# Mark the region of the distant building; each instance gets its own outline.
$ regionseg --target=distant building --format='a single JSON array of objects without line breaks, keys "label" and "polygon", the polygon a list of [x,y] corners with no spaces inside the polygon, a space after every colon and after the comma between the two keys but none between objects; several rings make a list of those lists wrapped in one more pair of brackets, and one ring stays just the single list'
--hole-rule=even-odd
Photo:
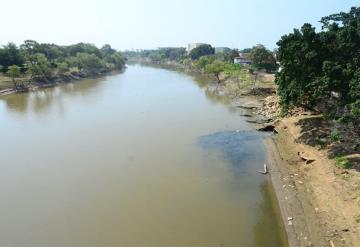
[{"label": "distant building", "polygon": [[248,57],[246,54],[240,53],[238,57],[234,57],[234,64],[237,64],[248,65],[252,64],[252,62]]},{"label": "distant building", "polygon": [[191,51],[192,50],[202,45],[208,45],[204,43],[189,43],[187,47],[187,52],[190,53]]}]

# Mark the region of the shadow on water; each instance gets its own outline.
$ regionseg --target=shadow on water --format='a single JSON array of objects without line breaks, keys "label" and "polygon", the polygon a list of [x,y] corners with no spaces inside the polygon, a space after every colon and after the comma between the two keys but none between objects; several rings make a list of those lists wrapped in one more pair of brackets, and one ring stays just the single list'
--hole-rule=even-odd
[{"label": "shadow on water", "polygon": [[271,134],[266,133],[262,133],[254,131],[226,131],[224,132],[219,132],[204,136],[199,137],[198,142],[199,146],[207,150],[215,150],[220,151],[223,155],[224,159],[228,161],[232,169],[235,173],[235,175],[241,173],[246,173],[250,169],[254,169],[253,165],[256,163],[262,162],[264,159],[263,155],[264,151],[262,145],[262,140]]}]

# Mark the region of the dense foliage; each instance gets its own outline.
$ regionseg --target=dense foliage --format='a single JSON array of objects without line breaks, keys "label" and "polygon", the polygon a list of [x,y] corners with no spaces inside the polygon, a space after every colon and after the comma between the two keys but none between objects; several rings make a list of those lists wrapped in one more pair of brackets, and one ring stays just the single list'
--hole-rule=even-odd
[{"label": "dense foliage", "polygon": [[29,73],[31,77],[44,78],[51,78],[52,76],[70,73],[75,71],[86,76],[90,76],[100,74],[114,69],[119,70],[125,68],[125,57],[120,53],[107,44],[100,49],[92,44],[82,43],[66,46],[62,46],[51,44],[39,43],[33,40],[27,40],[18,47],[12,42],[0,48],[0,67],[2,72],[6,72],[14,78],[14,74],[18,76],[15,68],[21,68],[21,72]]},{"label": "dense foliage", "polygon": [[264,69],[267,71],[275,71],[277,68],[276,60],[273,53],[264,46],[260,44],[256,46],[255,46],[251,49],[248,50],[249,56],[252,61],[253,65],[253,67],[260,69]]},{"label": "dense foliage", "polygon": [[[345,121],[352,121],[359,129],[360,113],[360,7],[354,7],[347,13],[342,12],[321,18],[322,28],[321,32],[316,32],[314,27],[309,24],[304,24],[301,29],[295,29],[293,33],[283,36],[278,43],[279,48],[277,53],[282,69],[275,79],[279,87],[279,93],[283,109],[286,110],[290,107],[295,106],[315,107],[322,111],[326,111],[335,118],[339,118]],[[325,110],[323,106],[328,106]]]},{"label": "dense foliage", "polygon": [[201,45],[195,48],[190,51],[189,55],[191,59],[196,60],[203,56],[213,55],[215,53],[215,49],[210,45],[204,44],[205,45]]},{"label": "dense foliage", "polygon": [[150,59],[153,62],[157,62],[169,60],[170,61],[176,61],[178,62],[185,58],[187,54],[186,49],[184,48],[178,47],[180,48],[174,47],[169,47],[165,48],[162,48],[150,50],[131,51],[127,51],[124,53],[126,57],[131,58],[135,57],[146,58]]}]

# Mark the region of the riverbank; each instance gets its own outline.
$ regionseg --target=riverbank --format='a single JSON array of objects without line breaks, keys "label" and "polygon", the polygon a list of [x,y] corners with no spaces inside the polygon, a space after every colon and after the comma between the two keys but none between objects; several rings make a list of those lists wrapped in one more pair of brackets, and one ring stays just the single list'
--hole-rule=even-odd
[{"label": "riverbank", "polygon": [[[249,117],[261,119],[272,119],[272,123],[268,124],[275,128],[276,134],[265,141],[268,157],[267,161],[270,169],[270,175],[281,212],[286,231],[288,236],[289,246],[360,246],[360,176],[357,170],[359,166],[354,165],[353,169],[337,168],[336,159],[330,159],[331,155],[335,155],[334,150],[337,150],[337,145],[343,148],[349,143],[343,143],[332,144],[328,148],[310,144],[315,142],[317,137],[313,133],[308,136],[311,131],[322,133],[326,131],[317,122],[323,117],[309,112],[300,112],[284,118],[275,117],[280,109],[275,95],[266,97],[258,97],[258,102],[252,97],[249,103],[246,97],[242,99],[240,104],[249,106],[253,113]],[[351,158],[352,162],[359,161],[360,155],[352,150]],[[262,117],[257,116],[259,113]]]},{"label": "riverbank", "polygon": [[104,76],[111,75],[124,72],[126,68],[122,70],[115,70],[105,73],[98,73],[94,75],[83,73],[78,72],[65,74],[60,75],[45,79],[38,78],[30,79],[22,79],[20,84],[16,87],[14,87],[13,83],[9,81],[0,81],[0,83],[3,83],[7,85],[0,90],[0,96],[6,95],[14,93],[19,93],[33,91],[43,88],[54,87],[60,84],[73,82],[78,81],[85,79],[99,78]]}]

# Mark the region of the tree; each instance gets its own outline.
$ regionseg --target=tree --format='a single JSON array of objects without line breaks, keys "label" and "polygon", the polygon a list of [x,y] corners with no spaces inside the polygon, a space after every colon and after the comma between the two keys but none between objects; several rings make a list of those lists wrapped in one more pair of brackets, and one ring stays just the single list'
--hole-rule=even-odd
[{"label": "tree", "polygon": [[277,55],[283,69],[277,74],[276,79],[280,96],[280,102],[284,110],[293,106],[318,107],[325,103],[328,109],[334,112],[335,117],[346,117],[352,119],[355,124],[359,105],[358,101],[360,98],[360,61],[359,57],[360,51],[360,7],[354,7],[347,13],[342,12],[321,18],[322,27],[322,31],[317,33],[314,28],[309,24],[304,24],[301,29],[295,29],[294,32],[283,36],[279,42],[277,43],[279,47]]},{"label": "tree", "polygon": [[87,74],[92,75],[96,75],[103,72],[107,71],[106,65],[105,62],[98,57],[94,54],[82,53],[78,53],[76,56],[76,63],[78,68],[82,70]]},{"label": "tree", "polygon": [[28,61],[27,62],[28,71],[29,71],[32,77],[36,77],[45,78],[45,79],[51,76],[52,74],[51,65],[50,63],[44,54],[40,53],[38,53],[33,55],[32,56],[32,60]]},{"label": "tree", "polygon": [[213,61],[214,63],[215,57],[213,56],[203,56],[198,59],[198,60],[194,62],[194,64],[197,69],[201,70],[205,69],[206,65],[211,64]]},{"label": "tree", "polygon": [[20,76],[20,72],[21,74],[20,67],[16,65],[12,65],[8,67],[8,74],[11,78],[13,82],[15,87],[17,86],[15,78],[21,77]]},{"label": "tree", "polygon": [[190,51],[189,55],[191,59],[196,60],[200,58],[201,56],[205,56],[212,55],[214,54],[215,50],[211,45],[208,45],[204,44],[206,45],[201,45],[195,48]]},{"label": "tree", "polygon": [[109,44],[106,44],[102,46],[100,50],[100,51],[102,55],[102,57],[110,56],[116,52],[116,50],[112,48]]},{"label": "tree", "polygon": [[105,61],[114,65],[115,69],[120,70],[122,70],[125,66],[125,59],[121,52],[116,52],[112,54],[105,57]]},{"label": "tree", "polygon": [[212,64],[207,64],[205,68],[206,73],[211,74],[213,74],[216,78],[219,84],[221,82],[220,77],[219,78],[220,73],[224,72],[226,68],[226,63],[223,62],[218,60],[216,60],[211,63]]},{"label": "tree", "polygon": [[63,74],[69,70],[69,67],[67,63],[65,62],[60,62],[56,64],[57,68],[59,74]]},{"label": "tree", "polygon": [[17,46],[13,43],[8,43],[7,45],[0,49],[0,65],[4,66],[3,67],[3,72],[6,72],[7,67],[11,66],[12,65],[22,66],[22,65],[24,61]]},{"label": "tree", "polygon": [[255,67],[262,69],[266,69],[267,71],[271,71],[275,70],[277,66],[275,58],[272,52],[267,49],[262,45],[260,44],[254,47],[253,47],[250,53],[250,57]]}]

